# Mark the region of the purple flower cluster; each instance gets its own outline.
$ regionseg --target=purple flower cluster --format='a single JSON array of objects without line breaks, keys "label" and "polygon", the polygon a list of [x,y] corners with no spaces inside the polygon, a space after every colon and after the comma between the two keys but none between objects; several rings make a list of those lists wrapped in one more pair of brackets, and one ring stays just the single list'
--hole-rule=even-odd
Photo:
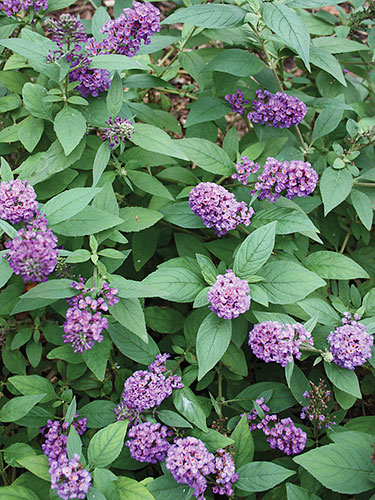
[{"label": "purple flower cluster", "polygon": [[58,19],[47,18],[44,23],[46,28],[51,32],[53,41],[56,42],[60,49],[67,48],[68,52],[70,52],[72,43],[74,45],[74,51],[79,52],[81,49],[80,43],[85,43],[87,40],[87,36],[85,28],[80,20],[78,16],[77,17],[68,13],[62,13]]},{"label": "purple flower cluster", "polygon": [[77,81],[81,83],[75,88],[80,92],[83,97],[87,97],[90,95],[94,97],[98,97],[100,93],[109,89],[111,84],[111,80],[109,71],[101,69],[91,68],[89,66],[92,60],[80,54],[72,61],[71,68],[69,75],[70,82]]},{"label": "purple flower cluster", "polygon": [[102,139],[104,141],[108,140],[111,148],[113,148],[118,145],[120,141],[124,142],[129,139],[134,132],[134,127],[132,123],[125,118],[118,117],[114,119],[109,116],[109,120],[105,122],[108,125],[103,134]]},{"label": "purple flower cluster", "polygon": [[267,124],[272,127],[277,128],[289,128],[294,125],[298,125],[303,119],[307,113],[306,105],[296,97],[290,96],[282,92],[277,92],[276,94],[272,94],[268,91],[257,90],[255,93],[257,98],[253,100],[254,111],[250,112],[248,115],[249,120],[255,123]]},{"label": "purple flower cluster", "polygon": [[203,223],[209,228],[213,227],[216,235],[219,237],[236,228],[239,224],[244,223],[247,227],[250,223],[250,220],[255,211],[252,208],[247,206],[245,202],[238,202],[233,194],[220,185],[209,182],[202,182],[190,191],[189,198],[190,209],[198,216],[202,218]]},{"label": "purple flower cluster", "polygon": [[24,282],[39,282],[46,281],[48,276],[54,269],[57,263],[58,254],[57,245],[57,238],[49,228],[47,228],[48,223],[45,215],[42,216],[38,210],[34,219],[28,222],[25,228],[18,230],[17,237],[4,244],[8,251],[3,257],[8,258],[9,264],[15,274],[19,275],[23,278]]},{"label": "purple flower cluster", "polygon": [[283,368],[292,361],[294,355],[298,360],[301,356],[300,346],[304,342],[313,346],[313,340],[310,332],[307,331],[302,324],[296,323],[292,325],[269,321],[265,321],[254,325],[253,329],[249,333],[249,341],[248,343],[252,350],[254,355],[260,359],[263,359],[266,363],[273,362],[279,363]]},{"label": "purple flower cluster", "polygon": [[250,175],[255,173],[259,170],[260,166],[259,164],[252,161],[246,156],[242,156],[240,161],[235,164],[237,172],[232,175],[232,179],[236,179],[244,185],[247,185]]},{"label": "purple flower cluster", "polygon": [[340,366],[352,370],[357,366],[364,364],[367,360],[371,358],[372,354],[371,350],[374,343],[373,336],[366,331],[366,326],[359,322],[360,317],[357,313],[352,320],[350,313],[345,312],[342,320],[343,326],[337,328],[329,334],[327,339],[330,345],[330,351],[333,356],[333,361]]},{"label": "purple flower cluster", "polygon": [[115,408],[115,413],[117,420],[128,418],[131,420],[137,419],[137,415],[143,411],[152,409],[159,406],[167,398],[172,395],[173,390],[182,388],[181,377],[174,375],[170,375],[166,377],[163,374],[166,370],[165,364],[169,354],[158,354],[155,361],[148,367],[148,371],[144,370],[137,371],[125,381],[124,388],[122,395],[122,400],[119,405]]},{"label": "purple flower cluster", "polygon": [[[129,57],[136,55],[140,47],[143,40],[145,45],[149,44],[154,33],[160,31],[160,11],[149,2],[141,3],[134,0],[132,9],[128,8],[124,9],[123,12],[117,19],[109,21],[101,28],[101,32],[107,35],[103,41],[103,49],[102,53],[110,53],[123,54]],[[97,50],[90,52],[92,46],[90,43],[86,48],[91,55],[98,54]]]},{"label": "purple flower cluster", "polygon": [[167,427],[157,423],[145,422],[134,426],[129,430],[128,435],[129,438],[126,442],[130,452],[130,456],[134,459],[140,462],[146,462],[154,464],[160,461],[164,461],[165,458],[170,445],[166,438],[173,436],[173,431],[169,431]]},{"label": "purple flower cluster", "polygon": [[324,425],[327,429],[336,424],[334,423],[327,414],[328,403],[331,398],[331,394],[322,378],[317,386],[311,381],[309,381],[311,388],[309,391],[305,391],[302,396],[308,400],[308,404],[302,408],[300,416],[301,420],[306,418],[320,429]]},{"label": "purple flower cluster", "polygon": [[200,500],[204,500],[204,493],[207,487],[207,483],[206,476],[215,472],[215,458],[213,454],[209,452],[202,441],[193,437],[176,439],[174,444],[169,447],[166,459],[166,467],[171,473],[175,480],[180,484],[186,484],[194,489],[194,497]]},{"label": "purple flower cluster", "polygon": [[280,197],[282,192],[286,190],[286,198],[291,199],[297,197],[305,197],[312,193],[315,189],[318,181],[318,175],[309,162],[297,161],[287,161],[281,162],[269,156],[263,168],[263,172],[258,176],[258,180],[255,185],[255,190],[260,191],[259,195],[259,199],[263,200],[265,198],[272,202]]},{"label": "purple flower cluster", "polygon": [[36,194],[33,188],[26,180],[22,181],[18,179],[0,183],[0,219],[8,220],[13,224],[17,224],[21,222],[27,222],[32,219],[38,208],[38,203],[36,200]]},{"label": "purple flower cluster", "polygon": [[232,484],[238,480],[239,476],[235,469],[235,464],[233,458],[230,453],[227,452],[223,449],[218,449],[216,453],[218,454],[215,458],[214,471],[216,475],[216,484],[212,489],[214,494],[225,495],[229,497],[234,493],[234,488],[233,490]]},{"label": "purple flower cluster", "polygon": [[64,323],[64,332],[63,337],[65,343],[71,343],[75,353],[91,349],[96,341],[100,343],[103,339],[102,331],[108,328],[108,322],[107,318],[102,316],[102,312],[108,312],[108,306],[111,306],[120,301],[116,295],[118,292],[117,288],[111,289],[107,283],[103,283],[101,290],[98,293],[96,298],[91,297],[95,289],[87,289],[84,284],[83,279],[78,282],[73,282],[71,286],[81,292],[67,301],[71,307],[66,311],[66,319]]},{"label": "purple flower cluster", "polygon": [[[247,418],[249,422],[249,427],[250,431],[257,429],[261,430],[267,437],[267,441],[272,449],[278,449],[288,455],[297,454],[303,451],[306,445],[307,435],[303,430],[295,426],[293,422],[290,418],[285,418],[278,421],[276,414],[269,414],[270,409],[264,402],[264,398],[259,398],[256,402],[265,415],[262,419],[254,408],[252,414],[248,414]],[[254,423],[258,417],[260,420],[258,423]]]},{"label": "purple flower cluster", "polygon": [[229,94],[225,95],[225,100],[231,104],[231,108],[233,112],[236,112],[242,115],[244,111],[244,106],[245,106],[250,102],[246,99],[244,99],[244,96],[242,92],[238,89],[237,88],[236,93],[232,94]]},{"label": "purple flower cluster", "polygon": [[[70,423],[55,421],[48,420],[47,425],[39,429],[45,438],[45,442],[42,446],[42,450],[48,458],[49,468],[49,472],[51,479],[51,489],[55,489],[59,497],[64,500],[75,499],[85,499],[88,491],[91,487],[91,474],[79,464],[79,454],[74,454],[73,458],[69,459],[67,453],[67,436]],[[80,436],[86,431],[86,418],[74,420],[72,424],[76,429]]]},{"label": "purple flower cluster", "polygon": [[2,11],[9,17],[23,10],[27,12],[32,6],[36,13],[40,10],[47,10],[48,6],[48,0],[4,0],[0,2],[0,10]]},{"label": "purple flower cluster", "polygon": [[218,275],[215,282],[207,293],[207,300],[211,303],[210,308],[218,317],[228,319],[234,319],[249,309],[251,300],[250,295],[250,290],[248,282],[237,277],[235,275],[232,270],[228,269],[224,275]]}]

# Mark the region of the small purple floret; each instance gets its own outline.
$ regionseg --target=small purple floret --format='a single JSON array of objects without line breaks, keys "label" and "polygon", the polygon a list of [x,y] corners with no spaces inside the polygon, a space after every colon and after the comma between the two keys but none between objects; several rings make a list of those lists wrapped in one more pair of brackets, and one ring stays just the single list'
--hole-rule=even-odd
[{"label": "small purple floret", "polygon": [[356,314],[352,320],[350,313],[345,312],[342,320],[343,326],[337,328],[329,334],[327,339],[330,345],[330,352],[332,353],[334,362],[343,368],[353,370],[357,367],[365,363],[372,355],[372,347],[374,343],[373,336],[366,331],[366,326],[359,322],[360,316]]},{"label": "small purple floret", "polygon": [[253,100],[254,111],[253,111],[248,114],[248,119],[254,123],[268,124],[270,126],[276,128],[289,128],[294,125],[298,125],[303,119],[307,113],[306,105],[296,97],[290,96],[282,92],[278,92],[273,95],[267,90],[257,90],[255,93],[257,98]]},{"label": "small purple floret", "polygon": [[232,484],[238,480],[239,476],[235,469],[235,464],[233,458],[230,453],[227,452],[223,449],[218,449],[216,453],[215,461],[215,465],[216,485],[212,489],[214,494],[225,495],[229,497],[234,494],[234,490]]},{"label": "small purple floret", "polygon": [[228,319],[234,319],[249,309],[251,300],[250,295],[250,290],[248,282],[237,277],[235,275],[232,270],[228,269],[224,275],[218,275],[214,284],[207,293],[207,298],[210,303],[210,308],[218,317]]},{"label": "small purple floret", "polygon": [[28,222],[35,214],[38,208],[38,203],[36,200],[36,194],[34,189],[26,180],[22,181],[18,179],[0,183],[0,218],[10,221],[10,223],[15,224],[22,222]]},{"label": "small purple floret", "polygon": [[292,361],[294,355],[298,360],[301,356],[300,346],[304,342],[313,345],[313,340],[310,334],[301,323],[296,323],[292,325],[269,321],[265,321],[254,325],[253,329],[249,333],[249,344],[255,356],[263,360],[267,363],[272,362],[279,363],[283,368]]},{"label": "small purple floret", "polygon": [[132,123],[125,118],[118,117],[114,119],[111,117],[109,117],[108,121],[105,122],[107,125],[102,136],[102,140],[104,141],[108,140],[111,148],[113,148],[118,145],[121,141],[126,143],[126,139],[130,139],[131,136],[134,132],[134,127]]},{"label": "small purple floret", "polygon": [[211,182],[202,182],[191,190],[189,196],[189,203],[192,211],[201,218],[206,227],[210,228],[214,228],[215,234],[219,237],[236,228],[239,224],[250,225],[250,220],[255,211],[244,202],[238,202],[233,194],[222,186]]},{"label": "small purple floret", "polygon": [[259,170],[260,166],[259,164],[252,161],[246,156],[242,156],[239,162],[238,161],[235,165],[237,172],[232,175],[232,179],[236,179],[244,185],[247,185],[250,175],[255,173]]},{"label": "small purple floret", "polygon": [[129,438],[126,442],[130,452],[130,456],[134,459],[140,462],[145,462],[155,464],[160,461],[164,461],[170,445],[166,438],[173,436],[173,431],[169,431],[167,427],[157,423],[146,422],[132,426],[128,433]]},{"label": "small purple floret", "polygon": [[26,12],[32,7],[36,13],[40,10],[47,10],[48,6],[48,0],[4,0],[0,2],[0,10],[5,12],[5,14],[9,17],[16,14],[22,10]]},{"label": "small purple floret", "polygon": [[237,88],[236,93],[232,94],[229,94],[225,95],[225,100],[231,104],[231,108],[233,112],[236,112],[242,115],[244,111],[244,106],[245,106],[250,102],[246,99],[244,99],[244,96],[242,92],[238,89]]}]

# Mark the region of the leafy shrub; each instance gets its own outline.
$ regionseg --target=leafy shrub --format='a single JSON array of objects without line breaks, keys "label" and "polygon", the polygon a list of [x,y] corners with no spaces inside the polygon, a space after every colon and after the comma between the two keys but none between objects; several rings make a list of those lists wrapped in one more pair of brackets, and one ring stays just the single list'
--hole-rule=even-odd
[{"label": "leafy shrub", "polygon": [[2,357],[0,499],[33,500],[83,498],[90,500],[176,500],[225,498],[264,499],[373,499],[375,474],[374,349],[375,316],[373,214],[375,177],[374,158],[374,6],[358,0],[340,5],[334,0],[183,2],[153,4],[119,0],[109,9],[92,0],[93,18],[81,20],[68,12],[75,0],[2,0],[0,18],[1,46],[0,103],[3,125],[0,135],[1,173],[0,194],[0,309]]}]

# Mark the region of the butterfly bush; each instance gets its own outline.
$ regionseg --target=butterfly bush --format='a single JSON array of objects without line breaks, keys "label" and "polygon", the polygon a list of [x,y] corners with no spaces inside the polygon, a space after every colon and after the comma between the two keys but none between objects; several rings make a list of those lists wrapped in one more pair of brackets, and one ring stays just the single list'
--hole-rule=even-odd
[{"label": "butterfly bush", "polygon": [[114,119],[111,117],[109,117],[108,121],[105,122],[107,125],[102,136],[102,141],[108,141],[111,148],[116,147],[121,141],[125,143],[126,139],[130,139],[131,136],[134,132],[134,127],[132,123],[125,118],[118,117]]},{"label": "butterfly bush", "polygon": [[252,103],[254,108],[255,109],[248,114],[248,119],[254,123],[266,124],[271,127],[278,128],[289,128],[300,123],[305,117],[307,110],[306,105],[296,97],[280,92],[272,94],[267,90],[258,90],[255,92],[256,96]]},{"label": "butterfly bush", "polygon": [[93,288],[87,288],[82,278],[80,281],[71,283],[71,287],[80,292],[67,301],[70,306],[66,313],[66,318],[64,324],[64,331],[63,338],[65,343],[71,343],[74,353],[92,349],[96,341],[99,343],[104,339],[102,332],[108,328],[108,322],[107,318],[102,316],[102,312],[108,312],[109,308],[120,301],[117,296],[118,290],[115,288],[111,289],[105,281],[98,292]]},{"label": "butterfly bush", "polygon": [[38,203],[36,200],[36,194],[34,188],[25,180],[16,179],[8,182],[0,182],[0,218],[8,221],[13,224],[17,224],[21,222],[27,222],[32,219],[38,208]]},{"label": "butterfly bush", "polygon": [[214,468],[215,468],[214,472],[216,476],[215,480],[216,484],[212,489],[213,493],[221,495],[226,495],[229,497],[234,494],[233,484],[238,480],[239,476],[235,468],[235,463],[231,454],[227,452],[223,449],[218,449],[216,453]]},{"label": "butterfly bush", "polygon": [[173,431],[169,430],[166,426],[163,426],[159,423],[145,422],[132,426],[128,433],[128,440],[126,441],[126,445],[129,449],[132,458],[140,462],[145,462],[155,464],[160,461],[164,461],[165,458],[170,445],[167,438],[173,436]]},{"label": "butterfly bush", "polygon": [[225,95],[225,100],[231,104],[231,110],[238,113],[242,115],[245,109],[245,106],[250,102],[246,99],[244,99],[244,96],[242,92],[238,89],[237,88],[236,93],[232,94],[229,94]]},{"label": "butterfly bush", "polygon": [[32,8],[35,13],[47,10],[48,6],[48,0],[4,0],[0,2],[0,9],[9,17],[10,17],[23,11],[27,12]]},{"label": "butterfly bush", "polygon": [[266,321],[261,323],[256,324],[249,333],[249,339],[248,343],[253,353],[257,358],[261,359],[267,363],[271,362],[275,362],[284,367],[295,358],[300,360],[301,354],[301,347],[303,343],[313,346],[314,342],[310,332],[308,332],[302,324],[298,323],[291,325],[273,321]]},{"label": "butterfly bush", "polygon": [[58,240],[56,236],[48,226],[48,222],[45,215],[41,215],[40,211],[37,211],[34,218],[27,223],[25,227],[17,231],[17,236],[4,244],[7,250],[3,257],[8,259],[9,264],[15,274],[21,276],[25,283],[30,282],[40,283],[47,280],[48,275],[52,273],[57,263],[58,254],[57,243]]},{"label": "butterfly bush", "polygon": [[207,228],[214,228],[215,234],[219,237],[236,228],[239,224],[250,225],[250,220],[255,211],[244,202],[238,202],[233,194],[223,187],[217,184],[209,182],[202,182],[192,189],[189,194],[189,202],[191,210],[198,216],[201,217],[202,221]]},{"label": "butterfly bush", "polygon": [[259,164],[252,161],[246,156],[242,156],[239,162],[235,163],[236,173],[232,174],[232,179],[236,179],[244,185],[247,185],[249,177],[253,174],[257,173],[260,168]]},{"label": "butterfly bush", "polygon": [[331,399],[331,391],[327,390],[327,386],[321,378],[319,383],[315,384],[311,381],[309,381],[311,388],[309,391],[305,391],[301,396],[307,401],[307,405],[303,407],[300,414],[300,418],[304,420],[305,419],[317,426],[320,430],[323,426],[326,428],[330,428],[331,426],[337,424],[329,417],[328,404]]},{"label": "butterfly bush", "polygon": [[374,343],[373,336],[366,331],[366,326],[360,322],[360,316],[355,313],[352,320],[350,313],[346,312],[342,320],[343,326],[337,328],[329,334],[327,339],[330,345],[330,352],[332,353],[334,363],[344,368],[352,370],[361,365],[371,358],[372,353],[371,350]]},{"label": "butterfly bush", "polygon": [[210,303],[210,308],[218,317],[228,319],[234,319],[249,309],[251,300],[250,295],[250,290],[248,282],[237,277],[235,275],[232,270],[228,269],[224,275],[218,275],[214,284],[207,293],[207,299]]}]

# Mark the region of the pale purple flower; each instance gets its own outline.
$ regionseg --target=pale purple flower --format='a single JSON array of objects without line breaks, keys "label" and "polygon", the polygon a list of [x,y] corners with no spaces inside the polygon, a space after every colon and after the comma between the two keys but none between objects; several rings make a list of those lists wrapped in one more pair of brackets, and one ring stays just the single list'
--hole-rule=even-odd
[{"label": "pale purple flower", "polygon": [[26,12],[32,7],[36,13],[40,10],[47,10],[48,6],[48,0],[4,0],[0,2],[0,10],[5,12],[5,14],[9,17],[16,14],[22,10]]},{"label": "pale purple flower", "polygon": [[75,88],[80,92],[83,97],[87,97],[91,95],[94,97],[98,97],[100,93],[110,89],[111,80],[109,71],[101,69],[89,68],[91,61],[87,56],[80,55],[74,59],[71,65],[71,70],[69,74],[70,83],[77,81],[81,83]]},{"label": "pale purple flower", "polygon": [[36,200],[36,194],[34,189],[26,180],[22,181],[19,179],[0,183],[0,219],[8,220],[13,224],[17,224],[21,222],[28,222],[35,214],[38,208],[38,203]]},{"label": "pale purple flower", "polygon": [[167,427],[157,423],[146,422],[132,426],[128,433],[128,439],[125,444],[129,449],[131,457],[140,462],[146,462],[154,464],[165,459],[170,444],[167,440],[167,437],[171,437],[173,435],[173,431],[169,431]]},{"label": "pale purple flower", "polygon": [[356,314],[352,321],[350,313],[344,313],[344,317],[342,320],[343,326],[337,328],[329,334],[327,339],[330,345],[330,351],[333,356],[333,361],[340,366],[352,370],[357,366],[364,364],[372,355],[372,347],[374,343],[373,336],[366,331],[366,326],[359,322],[360,317]]},{"label": "pale purple flower", "polygon": [[313,346],[313,340],[310,332],[307,331],[302,324],[296,323],[292,325],[269,321],[266,321],[255,325],[249,333],[249,341],[248,343],[252,350],[254,355],[260,359],[263,359],[266,363],[273,362],[279,363],[283,368],[293,360],[293,355],[297,360],[301,357],[300,347],[303,342]]},{"label": "pale purple flower", "polygon": [[75,16],[68,13],[62,13],[58,19],[48,18],[44,21],[45,26],[52,36],[51,37],[54,42],[62,49],[66,46],[69,51],[72,47],[78,52],[81,48],[79,44],[87,42],[87,37],[86,30],[78,16]]},{"label": "pale purple flower", "polygon": [[329,428],[337,423],[331,420],[328,414],[328,404],[331,398],[331,392],[327,390],[327,384],[320,378],[319,384],[315,384],[311,381],[309,381],[311,388],[309,391],[305,391],[302,396],[303,398],[308,400],[307,405],[302,408],[300,415],[301,420],[306,418],[320,429],[324,423],[325,428]]},{"label": "pale purple flower", "polygon": [[234,229],[240,224],[249,225],[251,217],[255,213],[251,206],[249,208],[245,202],[238,202],[233,194],[222,186],[211,182],[202,182],[191,190],[189,196],[189,203],[192,211],[201,218],[206,227],[210,228],[214,228],[215,234],[219,237]]},{"label": "pale purple flower", "polygon": [[287,161],[281,162],[272,157],[268,157],[263,169],[262,173],[258,176],[258,180],[255,184],[255,190],[260,192],[258,198],[262,200],[265,198],[272,202],[276,201],[285,190],[287,199],[298,197],[305,197],[312,193],[315,189],[318,181],[318,175],[308,162],[298,161]]},{"label": "pale purple flower", "polygon": [[255,123],[267,124],[272,127],[277,128],[289,128],[293,125],[298,125],[303,119],[307,113],[306,105],[296,97],[290,96],[282,92],[278,92],[274,95],[266,90],[257,90],[255,93],[257,98],[253,100],[254,111],[253,111],[248,114],[248,119]]},{"label": "pale purple flower", "polygon": [[[250,432],[251,431],[258,428],[256,423],[255,422],[262,416],[258,414],[257,409],[253,408],[252,413],[246,414],[247,419],[249,423]],[[265,404],[264,399],[262,396],[261,398],[257,399],[256,402],[259,407],[260,407],[264,414],[268,414],[270,412],[270,408]]]},{"label": "pale purple flower", "polygon": [[235,464],[233,458],[230,453],[227,452],[223,449],[218,449],[216,453],[215,462],[215,468],[214,472],[216,476],[216,485],[212,488],[213,494],[226,495],[229,497],[234,493],[234,490],[232,484],[238,480],[239,476],[235,469]]},{"label": "pale purple flower", "polygon": [[121,142],[126,142],[126,139],[130,139],[131,136],[134,132],[134,127],[132,123],[125,118],[118,117],[114,119],[109,116],[109,120],[105,122],[107,125],[102,136],[102,140],[104,141],[108,140],[111,148],[113,148]]},{"label": "pale purple flower", "polygon": [[238,161],[235,165],[237,172],[232,175],[232,179],[236,179],[244,185],[247,185],[250,175],[257,172],[261,166],[259,164],[252,161],[246,156],[242,156],[239,162]]},{"label": "pale purple flower", "polygon": [[230,319],[234,319],[249,309],[251,300],[250,295],[250,290],[248,282],[237,277],[235,275],[232,270],[228,269],[224,275],[218,275],[215,282],[211,287],[207,294],[207,299],[210,303],[210,309],[221,318]]},{"label": "pale purple flower", "polygon": [[9,264],[15,274],[19,275],[23,278],[24,282],[39,282],[46,281],[48,276],[54,269],[57,263],[58,254],[57,245],[57,238],[47,226],[48,222],[44,214],[43,217],[38,210],[34,219],[29,221],[25,228],[20,229],[17,233],[18,236],[4,244],[8,251],[3,257],[8,258]]},{"label": "pale purple flower", "polygon": [[169,447],[165,463],[167,468],[171,473],[175,480],[180,484],[182,483],[194,488],[194,497],[200,500],[204,500],[204,493],[207,487],[207,482],[206,477],[215,471],[215,458],[213,454],[209,452],[202,441],[193,437],[188,437],[184,438],[176,439],[174,444]]},{"label": "pale purple flower", "polygon": [[232,94],[229,94],[225,95],[225,100],[231,104],[231,108],[233,112],[236,112],[242,115],[244,111],[244,106],[245,106],[250,102],[246,99],[244,99],[244,96],[242,92],[238,89],[237,88],[236,93]]},{"label": "pale purple flower", "polygon": [[140,47],[143,40],[145,45],[149,44],[154,33],[160,31],[160,11],[149,2],[141,3],[134,0],[132,9],[126,7],[123,12],[117,19],[108,21],[101,29],[101,32],[107,36],[103,41],[104,49],[106,53],[110,53],[123,54],[129,57],[136,55]]},{"label": "pale purple flower", "polygon": [[269,443],[271,448],[278,449],[287,455],[294,455],[302,452],[306,446],[307,434],[300,428],[296,427],[292,420],[289,418],[285,418],[276,423],[270,430],[267,440]]},{"label": "pale purple flower", "polygon": [[91,349],[96,341],[100,343],[103,339],[102,331],[108,328],[108,322],[107,318],[102,316],[102,312],[108,312],[108,306],[111,306],[120,301],[117,296],[118,290],[109,288],[108,283],[103,283],[101,290],[98,291],[96,297],[91,297],[95,290],[86,288],[81,278],[80,282],[73,282],[71,286],[81,293],[67,300],[70,306],[66,313],[66,319],[64,323],[64,332],[63,337],[65,343],[71,343],[75,353]]}]

